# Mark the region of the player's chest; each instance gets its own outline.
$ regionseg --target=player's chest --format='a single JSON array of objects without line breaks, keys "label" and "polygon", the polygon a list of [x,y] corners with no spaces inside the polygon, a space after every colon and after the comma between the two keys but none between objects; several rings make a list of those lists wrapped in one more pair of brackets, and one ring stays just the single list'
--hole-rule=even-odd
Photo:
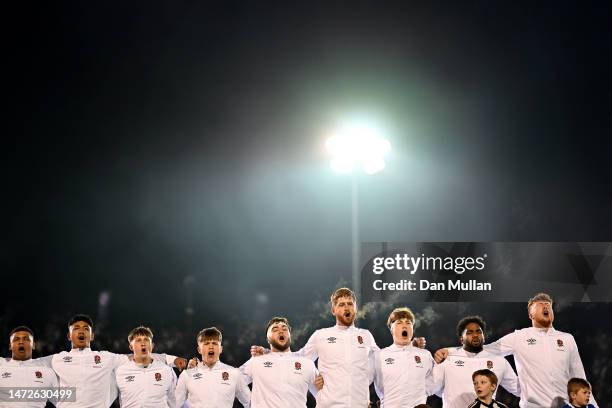
[{"label": "player's chest", "polygon": [[21,386],[26,386],[39,387],[53,383],[49,372],[38,368],[23,367],[15,368],[5,368],[0,370],[0,386],[12,386],[16,385]]},{"label": "player's chest", "polygon": [[319,338],[317,346],[320,359],[330,362],[345,362],[349,361],[355,363],[367,361],[368,356],[372,346],[369,337],[357,332],[358,333],[327,334]]},{"label": "player's chest", "polygon": [[240,373],[232,370],[217,370],[213,371],[198,371],[190,374],[188,385],[189,391],[198,394],[210,395],[214,394],[216,395],[229,393],[233,393],[235,389],[235,385],[238,380]]},{"label": "player's chest", "polygon": [[102,354],[93,354],[82,356],[79,355],[75,356],[69,355],[59,356],[53,360],[53,369],[61,376],[73,375],[78,377],[89,376],[105,375],[114,368],[113,361]]},{"label": "player's chest", "polygon": [[261,381],[273,383],[277,381],[282,381],[288,383],[307,383],[312,376],[313,372],[312,364],[308,364],[305,360],[296,358],[278,359],[268,359],[264,358],[257,362],[254,367],[254,381]]},{"label": "player's chest", "polygon": [[400,376],[404,378],[412,378],[416,379],[425,377],[428,371],[426,366],[427,362],[422,356],[416,354],[402,353],[390,353],[381,355],[379,363],[381,371],[385,377],[390,378],[388,377]]},{"label": "player's chest", "polygon": [[171,384],[172,380],[170,373],[164,370],[152,370],[148,371],[131,371],[118,372],[117,377],[117,386],[122,390],[128,391],[135,390],[146,392],[148,394],[156,394],[163,395]]},{"label": "player's chest", "polygon": [[558,365],[562,367],[566,366],[569,361],[571,352],[571,347],[568,339],[562,336],[537,336],[526,336],[521,339],[521,344],[517,347],[523,360],[528,363],[537,364],[545,363],[549,364]]}]

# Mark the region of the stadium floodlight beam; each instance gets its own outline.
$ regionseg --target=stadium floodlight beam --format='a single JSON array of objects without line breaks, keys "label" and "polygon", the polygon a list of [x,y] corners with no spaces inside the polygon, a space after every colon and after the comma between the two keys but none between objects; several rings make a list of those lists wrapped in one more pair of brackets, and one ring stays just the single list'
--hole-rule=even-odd
[{"label": "stadium floodlight beam", "polygon": [[336,172],[344,174],[352,174],[351,193],[351,201],[352,205],[351,214],[352,227],[351,231],[352,241],[352,283],[354,292],[360,297],[360,283],[359,265],[360,251],[358,213],[358,185],[356,168],[360,168],[366,174],[373,175],[381,171],[385,168],[384,156],[391,151],[391,145],[389,141],[382,137],[379,130],[366,124],[356,122],[344,125],[332,136],[326,142],[326,148],[332,157],[331,166]]},{"label": "stadium floodlight beam", "polygon": [[383,170],[385,166],[384,156],[390,151],[391,147],[390,143],[379,134],[378,130],[372,127],[359,124],[345,125],[334,135],[327,140],[326,146],[332,157],[331,165],[334,170],[340,173],[351,173],[356,167],[360,167],[365,173],[371,175],[379,172]]}]

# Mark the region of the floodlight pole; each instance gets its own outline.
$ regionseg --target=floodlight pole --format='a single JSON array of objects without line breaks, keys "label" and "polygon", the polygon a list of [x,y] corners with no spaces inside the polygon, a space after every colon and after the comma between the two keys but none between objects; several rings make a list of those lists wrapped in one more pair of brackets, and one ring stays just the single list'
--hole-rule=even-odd
[{"label": "floodlight pole", "polygon": [[353,290],[360,300],[360,281],[359,264],[360,252],[359,229],[359,224],[358,220],[359,218],[358,195],[358,176],[354,170],[351,175],[351,227],[352,243],[351,247],[352,251],[352,282]]}]

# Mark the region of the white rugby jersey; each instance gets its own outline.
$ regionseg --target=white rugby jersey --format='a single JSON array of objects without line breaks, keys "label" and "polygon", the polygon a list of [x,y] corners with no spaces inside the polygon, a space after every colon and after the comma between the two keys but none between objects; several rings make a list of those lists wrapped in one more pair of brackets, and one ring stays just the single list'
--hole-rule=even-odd
[{"label": "white rugby jersey", "polygon": [[[75,348],[68,352],[66,351],[33,360],[38,363],[53,368],[59,379],[60,387],[76,387],[76,402],[59,401],[57,406],[61,408],[92,408],[109,407],[117,397],[117,388],[113,371],[122,364],[129,361],[128,355],[111,353],[106,351],[93,351],[89,348],[79,349]],[[174,364],[175,356],[155,353],[151,356],[156,360],[165,361],[169,365]]]},{"label": "white rugby jersey", "polygon": [[379,350],[372,335],[368,330],[357,328],[353,325],[349,327],[337,325],[329,328],[320,329],[314,332],[304,347],[294,354],[306,357],[314,361],[318,358],[318,368],[324,379],[324,385],[317,395],[317,408],[364,408],[368,406],[369,400],[369,385],[372,381],[374,374],[374,352]]},{"label": "white rugby jersey", "polygon": [[309,389],[313,395],[318,394],[314,382],[318,372],[312,360],[298,356],[291,352],[271,352],[261,356],[253,357],[240,367],[245,383],[253,383],[251,398],[251,408],[305,408]]},{"label": "white rugby jersey", "polygon": [[[464,408],[473,403],[477,397],[474,390],[472,375],[475,371],[482,369],[488,369],[494,372],[498,379],[498,384],[515,395],[519,396],[518,380],[516,375],[508,361],[503,357],[488,352],[484,350],[479,353],[471,353],[460,347],[452,350],[446,360],[434,367],[433,374],[436,393],[443,398],[443,407]],[[496,392],[493,396],[495,399]]]},{"label": "white rugby jersey", "polygon": [[[2,363],[0,366],[0,387],[9,387],[15,389],[26,387],[35,387],[49,390],[58,389],[58,384],[57,376],[54,371],[46,366],[42,366],[31,359],[23,361],[2,359]],[[39,401],[9,402],[5,400],[9,395],[5,392],[3,396],[3,402],[0,402],[0,408],[20,407],[35,408],[45,407],[47,401]],[[50,397],[49,401],[55,403],[54,399]]]},{"label": "white rugby jersey", "polygon": [[144,367],[132,361],[126,363],[117,368],[115,376],[119,394],[120,404],[122,408],[159,408],[164,407],[175,408],[175,400],[176,376],[172,368],[158,361],[153,360],[151,364]]},{"label": "white rugby jersey", "polygon": [[186,370],[179,376],[178,383],[176,390],[176,407],[180,408],[186,400],[190,408],[231,408],[236,397],[244,407],[249,408],[251,393],[248,387],[245,383],[240,370],[219,361],[211,368],[203,363],[199,363],[197,367]]},{"label": "white rugby jersey", "polygon": [[411,345],[403,346],[393,344],[374,353],[374,366],[375,370],[374,383],[376,391],[381,401],[381,407],[386,408],[413,407],[420,404],[426,404],[427,396],[433,394],[433,382],[432,373],[434,361],[429,351],[415,347]]},{"label": "white rugby jersey", "polygon": [[[567,382],[574,377],[586,379],[584,370],[575,340],[571,334],[555,330],[554,328],[544,329],[530,327],[515,331],[490,344],[484,346],[486,350],[496,354],[506,355],[513,354],[517,369],[521,392],[519,405],[524,408],[553,406],[555,401],[567,400]],[[597,407],[594,397],[592,396],[589,403]]]}]

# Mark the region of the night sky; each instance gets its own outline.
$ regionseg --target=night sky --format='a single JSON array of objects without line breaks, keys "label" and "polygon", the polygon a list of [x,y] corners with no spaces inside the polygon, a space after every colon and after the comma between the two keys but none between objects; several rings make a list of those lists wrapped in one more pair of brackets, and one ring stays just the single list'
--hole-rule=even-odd
[{"label": "night sky", "polygon": [[340,281],[350,281],[350,181],[331,171],[323,147],[325,137],[342,118],[362,114],[382,122],[393,149],[383,174],[359,177],[360,241],[611,241],[610,102],[611,98],[610,9],[606,4],[584,6],[573,3],[460,2],[445,4],[367,1],[251,2],[151,2],[73,2],[27,3],[7,10],[10,75],[3,77],[8,89],[3,168],[5,230],[1,254],[3,277],[3,329],[24,320],[36,326],[53,310],[63,318],[80,311],[96,315],[101,291],[109,292],[108,314],[123,330],[143,321],[156,325],[184,322],[184,309],[191,301],[196,326],[236,318],[255,306],[266,319],[273,314],[291,315],[305,310],[313,298],[325,298]]}]

